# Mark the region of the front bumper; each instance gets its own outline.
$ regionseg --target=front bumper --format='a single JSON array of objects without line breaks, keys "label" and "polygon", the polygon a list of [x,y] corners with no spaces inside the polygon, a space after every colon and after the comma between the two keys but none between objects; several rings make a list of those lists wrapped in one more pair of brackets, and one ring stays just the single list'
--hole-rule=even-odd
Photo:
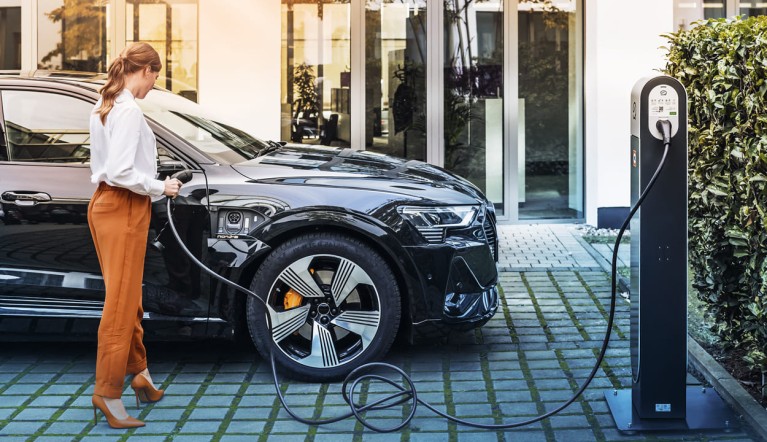
[{"label": "front bumper", "polygon": [[411,340],[416,341],[424,337],[431,338],[457,330],[463,331],[481,327],[496,313],[499,303],[497,284],[498,274],[495,259],[495,245],[482,238],[467,239],[467,238],[448,237],[443,244],[407,247],[418,268],[424,288],[422,292],[424,299],[420,302],[413,303],[412,307],[419,305],[425,306],[424,310],[411,309]]},{"label": "front bumper", "polygon": [[442,321],[452,328],[466,330],[476,328],[485,324],[496,312],[499,304],[499,300],[497,287],[494,284],[492,287],[481,292],[469,293],[456,293],[450,294],[446,297]]}]

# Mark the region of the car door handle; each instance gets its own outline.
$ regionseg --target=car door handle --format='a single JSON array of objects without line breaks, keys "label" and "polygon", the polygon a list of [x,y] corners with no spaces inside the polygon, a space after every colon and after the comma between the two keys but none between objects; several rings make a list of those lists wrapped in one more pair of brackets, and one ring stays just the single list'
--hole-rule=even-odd
[{"label": "car door handle", "polygon": [[49,202],[53,200],[50,195],[44,192],[22,191],[8,191],[1,194],[0,199],[5,202],[12,202],[20,206],[30,206],[42,202]]}]

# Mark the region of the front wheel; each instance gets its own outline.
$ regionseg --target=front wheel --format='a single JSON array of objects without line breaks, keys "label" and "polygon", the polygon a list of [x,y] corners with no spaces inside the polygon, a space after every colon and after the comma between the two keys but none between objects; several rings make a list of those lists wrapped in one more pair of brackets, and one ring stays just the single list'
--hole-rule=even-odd
[{"label": "front wheel", "polygon": [[266,258],[256,273],[250,289],[267,301],[268,307],[249,296],[247,302],[247,323],[254,344],[265,358],[272,353],[283,372],[292,378],[311,381],[325,381],[341,378],[360,365],[379,359],[388,351],[395,337],[400,321],[400,294],[392,271],[380,255],[360,241],[340,234],[313,233],[300,236],[290,240],[277,248]]}]

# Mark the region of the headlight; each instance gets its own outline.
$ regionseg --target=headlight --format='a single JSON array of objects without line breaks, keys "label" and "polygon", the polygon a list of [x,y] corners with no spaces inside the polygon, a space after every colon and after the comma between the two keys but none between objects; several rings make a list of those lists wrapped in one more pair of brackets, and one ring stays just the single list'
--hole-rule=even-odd
[{"label": "headlight", "polygon": [[413,225],[431,243],[443,242],[446,229],[466,227],[472,223],[479,210],[479,206],[453,206],[431,207],[403,206],[398,209],[401,216]]}]

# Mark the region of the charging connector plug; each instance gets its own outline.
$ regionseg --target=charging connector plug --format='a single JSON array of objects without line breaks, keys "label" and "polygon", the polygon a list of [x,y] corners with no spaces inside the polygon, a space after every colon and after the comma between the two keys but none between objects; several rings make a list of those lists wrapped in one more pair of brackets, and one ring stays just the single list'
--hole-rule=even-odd
[{"label": "charging connector plug", "polygon": [[670,121],[666,119],[661,119],[656,122],[656,127],[658,131],[662,134],[664,146],[666,144],[670,144],[672,135],[672,126]]}]

